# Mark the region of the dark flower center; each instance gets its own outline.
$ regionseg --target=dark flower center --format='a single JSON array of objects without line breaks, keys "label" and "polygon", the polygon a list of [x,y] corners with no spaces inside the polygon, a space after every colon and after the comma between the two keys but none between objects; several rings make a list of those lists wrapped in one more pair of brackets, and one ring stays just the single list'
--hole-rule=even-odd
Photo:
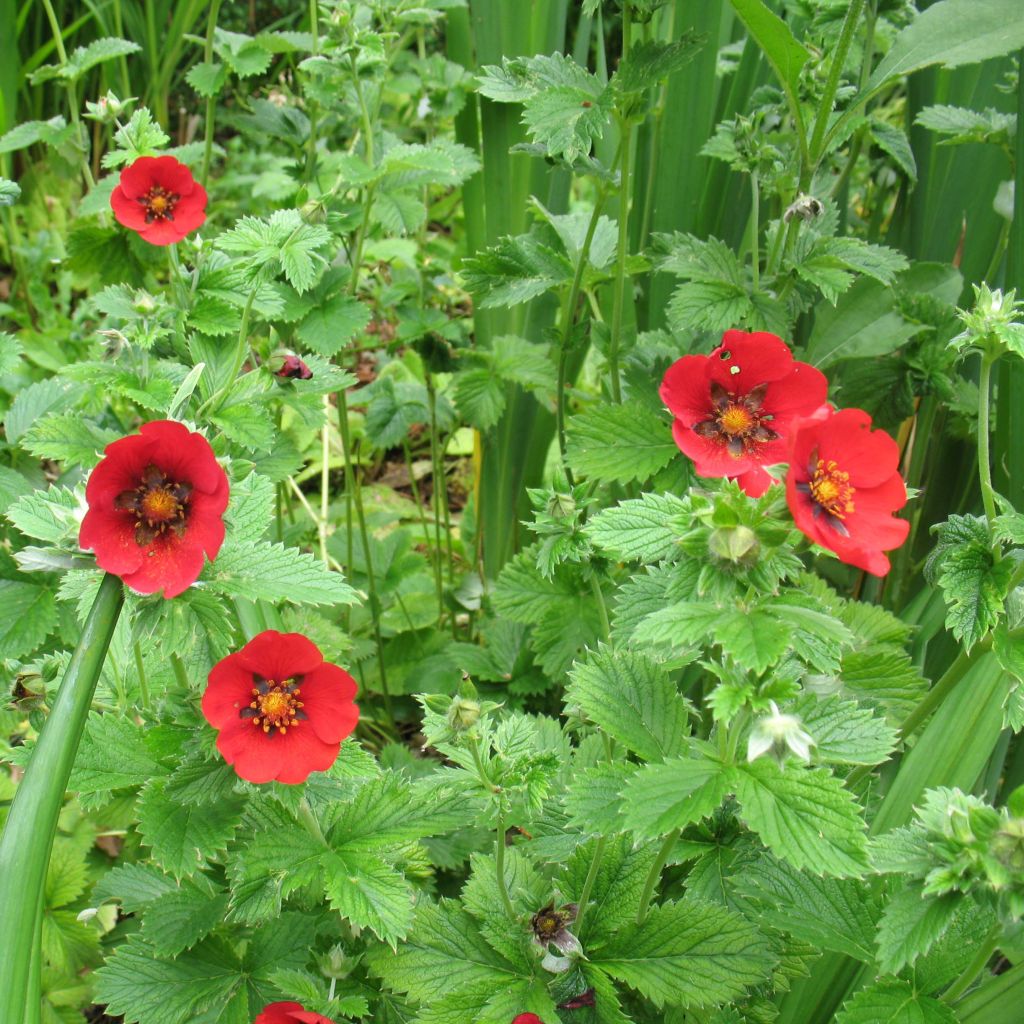
[{"label": "dark flower center", "polygon": [[855,511],[853,496],[856,490],[849,482],[849,473],[841,470],[835,461],[819,459],[815,450],[808,465],[808,472],[811,478],[807,483],[797,483],[797,489],[803,493],[808,494],[814,504],[813,515],[817,518],[824,514],[829,525],[844,537],[850,535],[842,520]]},{"label": "dark flower center", "polygon": [[155,221],[174,221],[173,212],[176,205],[180,199],[180,195],[169,191],[160,185],[153,185],[145,195],[139,197],[137,201],[146,208],[146,224]]},{"label": "dark flower center", "polygon": [[151,463],[143,472],[141,482],[135,489],[120,493],[115,500],[115,508],[131,512],[136,516],[135,539],[139,545],[146,546],[170,529],[179,538],[185,533],[188,507],[193,486],[187,482],[177,483],[168,480],[163,472]]},{"label": "dark flower center", "polygon": [[761,410],[768,384],[761,384],[741,396],[728,391],[719,382],[712,382],[710,391],[713,408],[711,417],[695,424],[692,429],[700,436],[721,443],[734,458],[755,454],[762,444],[777,439],[779,435],[765,424],[774,418]]},{"label": "dark flower center", "polygon": [[271,738],[275,730],[282,735],[308,717],[303,710],[303,702],[298,699],[301,693],[300,685],[302,677],[298,676],[280,681],[269,680],[253,674],[254,687],[251,692],[253,699],[247,707],[240,710],[239,717],[250,720]]}]

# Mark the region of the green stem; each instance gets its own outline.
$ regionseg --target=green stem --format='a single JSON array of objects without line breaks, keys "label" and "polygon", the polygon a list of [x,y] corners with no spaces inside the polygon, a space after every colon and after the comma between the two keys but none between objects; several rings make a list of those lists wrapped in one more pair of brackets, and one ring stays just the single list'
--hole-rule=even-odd
[{"label": "green stem", "polygon": [[[402,444],[410,479],[411,489],[423,532],[424,542],[429,548],[431,539],[429,527],[418,484],[415,478],[413,458],[407,438],[403,438]],[[436,594],[439,610],[443,604],[443,573],[441,563],[441,554],[439,550],[435,550],[431,560],[434,577]]]},{"label": "green stem", "polygon": [[143,659],[140,642],[134,643],[134,656],[138,678],[140,696],[143,710],[149,713],[150,707],[150,697]]},{"label": "green stem", "polygon": [[760,256],[759,237],[760,228],[759,223],[759,179],[756,171],[751,174],[752,203],[751,216],[751,228],[752,284],[754,293],[759,291]]},{"label": "green stem", "polygon": [[[626,296],[626,264],[629,243],[628,228],[630,193],[631,157],[633,137],[633,126],[630,120],[621,118],[621,137],[617,252],[611,331],[608,356],[611,395],[614,402],[621,403],[621,389],[619,377],[619,354]],[[623,6],[623,60],[628,56],[630,31],[629,4]]]},{"label": "green stem", "polygon": [[602,589],[598,578],[596,574],[592,573],[590,582],[592,591],[597,605],[603,633],[603,637],[607,640],[610,634],[610,624],[607,607]]},{"label": "green stem", "polygon": [[[446,500],[447,480],[439,450],[436,408],[436,390],[432,374],[428,369],[425,373],[427,389],[430,420],[430,441],[432,468],[434,516],[435,522],[435,554],[439,566],[442,558],[441,526],[443,519],[443,504]],[[443,589],[438,591],[438,625],[441,626],[444,610]]]},{"label": "green stem", "polygon": [[[73,79],[69,79],[64,83],[67,90],[70,118],[76,130],[76,146],[80,148],[82,159],[82,171],[87,187],[91,189],[96,184],[94,179],[85,148],[82,144],[82,129],[79,110],[76,84]],[[56,16],[51,0],[43,0],[44,9],[52,31],[59,62],[62,67],[67,65],[68,60],[60,24]]]},{"label": "green stem", "polygon": [[328,395],[323,395],[323,401],[325,420],[321,433],[321,462],[320,515],[317,525],[321,559],[326,566],[328,562],[328,552],[327,545],[329,514],[330,486],[330,438],[329,425],[330,401]]},{"label": "green stem", "polygon": [[[200,179],[203,186],[207,186],[210,165],[212,157],[216,103],[216,96],[212,95],[206,98],[206,106],[204,124],[204,152]],[[208,66],[213,63],[213,53],[214,37],[221,0],[211,0],[207,23],[207,30],[204,47],[204,63]]]},{"label": "green stem", "polygon": [[600,836],[597,841],[588,871],[578,902],[578,910],[575,925],[576,935],[582,935],[582,925],[596,879],[599,873],[606,845],[606,836]]},{"label": "green stem", "polygon": [[32,940],[31,957],[26,995],[26,1005],[24,1019],[24,1024],[40,1024],[41,1018],[42,937],[45,911],[45,884],[44,889],[40,894]]},{"label": "green stem", "polygon": [[665,838],[649,871],[642,892],[636,922],[638,926],[643,924],[646,918],[653,893],[668,858],[678,839],[679,829],[675,829]]},{"label": "green stem", "polygon": [[338,392],[338,407],[339,423],[346,465],[346,488],[351,487],[354,507],[364,553],[370,609],[376,648],[381,688],[385,709],[393,728],[395,721],[387,678],[383,649],[383,640],[380,627],[381,606],[378,597],[372,557],[361,494],[361,484],[352,469],[350,451],[351,441],[348,428],[347,397],[344,390]]},{"label": "green stem", "polygon": [[211,416],[219,410],[233,385],[244,362],[248,347],[248,329],[251,312],[258,288],[253,288],[250,292],[243,310],[232,370],[225,384],[199,410],[197,418],[201,417],[208,408]]},{"label": "green stem", "polygon": [[814,170],[821,160],[824,140],[846,58],[858,23],[864,8],[865,0],[852,0],[848,8],[837,46],[833,53],[828,76],[816,116],[809,149],[809,166],[805,166],[801,175],[801,191],[806,191],[810,186]]},{"label": "green stem", "polygon": [[997,948],[1002,935],[1002,924],[998,922],[994,924],[970,961],[961,973],[940,998],[944,1003],[953,1003],[966,992],[983,970]]},{"label": "green stem", "polygon": [[30,970],[31,948],[25,938],[33,935],[40,897],[44,886],[52,844],[63,799],[91,702],[123,601],[123,586],[118,578],[107,573],[103,579],[75,651],[11,805],[0,843],[0,905],[3,909],[4,927],[0,931],[0,1021],[22,1021]]},{"label": "green stem", "polygon": [[177,683],[186,694],[190,689],[190,683],[187,671],[181,657],[176,653],[171,653],[171,659],[172,666]]},{"label": "green stem", "polygon": [[323,832],[309,803],[307,798],[303,797],[299,802],[298,807],[298,815],[299,819],[313,837],[326,844],[326,842]]},{"label": "green stem", "polygon": [[497,831],[495,851],[496,871],[496,876],[499,892],[504,908],[510,919],[515,920],[517,916],[510,897],[505,876],[505,851],[506,831],[503,813],[499,813],[497,823]]},{"label": "green stem", "polygon": [[[990,532],[997,514],[995,504],[991,473],[990,446],[990,410],[991,388],[991,370],[998,356],[983,353],[979,379],[978,440],[978,458],[981,496]],[[998,558],[998,549],[994,553]]]}]

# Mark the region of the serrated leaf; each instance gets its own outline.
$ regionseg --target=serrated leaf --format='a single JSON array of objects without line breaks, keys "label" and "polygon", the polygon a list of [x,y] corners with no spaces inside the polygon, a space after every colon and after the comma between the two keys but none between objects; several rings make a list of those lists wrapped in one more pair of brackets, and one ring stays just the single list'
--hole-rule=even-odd
[{"label": "serrated leaf", "polygon": [[669,328],[675,333],[683,333],[698,329],[716,332],[723,331],[744,320],[750,313],[752,306],[746,291],[742,286],[726,282],[691,281],[681,284],[675,289],[666,311]]},{"label": "serrated leaf", "polygon": [[744,868],[736,880],[739,890],[755,902],[759,919],[816,947],[850,956],[864,963],[873,963],[875,956],[875,933],[881,910],[877,900],[866,883],[853,879],[819,878],[793,867],[785,861],[762,857]]},{"label": "serrated leaf", "polygon": [[270,451],[274,446],[277,436],[277,429],[268,408],[249,402],[242,402],[224,407],[210,417],[211,422],[231,441],[250,451],[263,452]]},{"label": "serrated leaf", "polygon": [[216,1002],[225,1003],[239,981],[239,964],[229,948],[218,940],[207,939],[194,949],[171,961],[157,959],[152,948],[140,938],[132,937],[128,942],[118,947],[96,974],[96,998],[112,1014],[123,1015],[127,1024],[179,1024],[196,1015],[196,1011]]},{"label": "serrated leaf", "polygon": [[574,270],[567,259],[532,236],[503,237],[496,245],[463,260],[459,274],[481,308],[517,305],[528,301],[570,280]]},{"label": "serrated leaf", "polygon": [[631,764],[616,761],[611,763],[597,765],[574,773],[572,786],[567,788],[563,796],[563,802],[572,827],[587,835],[607,835],[622,832],[626,825],[622,815],[623,803],[620,795],[627,780],[636,768]]},{"label": "serrated leaf", "polygon": [[369,929],[382,940],[395,948],[398,940],[407,934],[412,924],[414,899],[411,887],[401,874],[373,855],[329,851],[323,859],[325,891],[331,906],[356,927]]},{"label": "serrated leaf", "polygon": [[232,485],[229,504],[225,514],[229,536],[233,542],[256,542],[264,535],[273,516],[275,496],[275,487],[269,479],[257,473],[251,473],[242,480]]},{"label": "serrated leaf", "polygon": [[112,714],[91,714],[87,721],[68,788],[77,793],[100,793],[119,788],[142,786],[153,777],[166,775],[167,771],[147,746],[143,729],[127,718]]},{"label": "serrated leaf", "polygon": [[621,792],[627,828],[644,838],[656,838],[701,820],[720,807],[729,789],[729,778],[725,764],[705,758],[681,757],[642,767],[629,780]]},{"label": "serrated leaf", "polygon": [[7,580],[0,580],[0,659],[15,659],[30,654],[38,648],[57,625],[57,611],[53,595],[49,588],[30,583]]},{"label": "serrated leaf", "polygon": [[666,668],[639,652],[616,650],[606,646],[590,653],[573,667],[565,696],[566,703],[579,706],[587,717],[605,732],[647,761],[659,761],[679,755],[685,750],[689,731],[689,708]]},{"label": "serrated leaf", "polygon": [[667,465],[678,453],[666,421],[641,401],[629,401],[623,404],[597,404],[570,419],[566,427],[567,441],[566,457],[573,470],[582,476],[603,481],[622,483],[648,479]]},{"label": "serrated leaf", "polygon": [[35,423],[26,431],[21,440],[21,447],[36,457],[72,465],[91,467],[98,462],[105,447],[122,435],[117,432],[100,426],[75,413],[49,414]]},{"label": "serrated leaf", "polygon": [[697,1007],[712,1005],[738,998],[749,987],[766,979],[772,963],[764,938],[750,922],[723,907],[692,898],[653,907],[643,924],[622,927],[604,948],[589,955],[592,962],[603,971],[641,993],[660,1009],[666,1005]]},{"label": "serrated leaf", "polygon": [[819,768],[792,768],[785,770],[764,758],[733,768],[733,783],[744,821],[776,856],[815,874],[830,874],[839,877],[860,877],[867,866],[866,843],[863,818],[853,796],[827,770]]},{"label": "serrated leaf", "polygon": [[847,1001],[836,1017],[836,1024],[957,1024],[958,1018],[951,1008],[933,998],[917,993],[909,982],[892,979],[876,982],[860,991]]},{"label": "serrated leaf", "polygon": [[80,499],[71,491],[63,487],[52,487],[46,490],[33,491],[21,497],[8,508],[5,516],[25,535],[52,544],[59,544],[77,534],[82,511]]},{"label": "serrated leaf", "polygon": [[162,895],[148,906],[143,920],[142,937],[149,942],[157,956],[172,957],[193,946],[221,923],[227,907],[228,897],[226,893],[211,895],[208,891],[186,883],[179,890]]},{"label": "serrated leaf", "polygon": [[210,588],[230,596],[248,598],[252,600],[289,601],[298,604],[352,604],[359,597],[339,574],[331,571],[312,555],[282,545],[263,542],[231,542],[224,546],[214,562],[205,567],[203,578]]},{"label": "serrated leaf", "polygon": [[883,971],[888,974],[895,974],[929,950],[949,926],[961,907],[964,897],[957,892],[942,896],[923,896],[921,883],[905,881],[884,908],[878,931],[878,962]]},{"label": "serrated leaf", "polygon": [[505,409],[507,384],[489,368],[479,367],[460,372],[455,379],[455,401],[461,415],[476,429],[486,431],[498,423]]},{"label": "serrated leaf", "polygon": [[432,1002],[450,993],[477,985],[489,986],[493,990],[500,990],[518,979],[514,968],[485,942],[478,930],[475,920],[454,901],[442,900],[436,904],[425,900],[416,908],[413,926],[405,941],[395,951],[382,947],[368,951],[366,960],[374,974],[383,979],[388,986],[419,1001]]},{"label": "serrated leaf", "polygon": [[622,501],[616,506],[602,510],[590,519],[584,528],[585,535],[599,548],[619,560],[652,563],[672,558],[679,553],[680,536],[683,531],[681,518],[690,512],[689,505],[682,499],[670,494],[644,494],[639,498]]},{"label": "serrated leaf", "polygon": [[352,296],[340,294],[313,308],[298,324],[296,332],[303,344],[326,358],[332,357],[345,348],[355,335],[363,331],[370,320],[371,312],[368,306]]},{"label": "serrated leaf", "polygon": [[704,45],[705,39],[687,31],[679,38],[667,43],[656,40],[643,40],[632,47],[628,55],[621,61],[613,81],[619,90],[626,93],[645,91],[692,60]]},{"label": "serrated leaf", "polygon": [[7,441],[12,444],[17,443],[30,427],[48,413],[60,413],[76,405],[84,387],[56,377],[51,377],[20,389],[6,413],[4,424]]},{"label": "serrated leaf", "polygon": [[194,874],[204,867],[206,861],[224,850],[239,824],[242,807],[241,803],[228,801],[215,804],[181,804],[166,794],[166,780],[160,779],[151,782],[142,793],[138,806],[139,831],[144,843],[151,848],[153,860],[176,877]]},{"label": "serrated leaf", "polygon": [[882,719],[874,716],[870,709],[860,707],[854,702],[840,700],[836,695],[821,699],[805,693],[786,711],[800,718],[803,727],[815,740],[814,754],[816,760],[827,763],[874,765],[882,763],[896,747],[896,731]]}]

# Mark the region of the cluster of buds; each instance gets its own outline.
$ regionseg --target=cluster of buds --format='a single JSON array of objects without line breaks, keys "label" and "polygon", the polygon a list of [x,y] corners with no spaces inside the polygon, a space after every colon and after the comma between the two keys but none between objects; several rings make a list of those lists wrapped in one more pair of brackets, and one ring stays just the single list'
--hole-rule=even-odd
[{"label": "cluster of buds", "polygon": [[109,89],[105,95],[101,96],[96,102],[86,101],[86,113],[82,116],[103,124],[113,124],[122,116],[135,101],[137,97],[129,97],[123,100],[118,97]]}]

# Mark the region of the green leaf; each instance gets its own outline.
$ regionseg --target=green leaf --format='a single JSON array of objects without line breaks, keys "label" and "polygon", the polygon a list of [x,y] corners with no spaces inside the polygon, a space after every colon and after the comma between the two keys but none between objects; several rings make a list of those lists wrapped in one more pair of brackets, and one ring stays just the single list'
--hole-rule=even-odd
[{"label": "green leaf", "polygon": [[16,204],[21,196],[21,187],[15,182],[0,175],[0,208],[10,207]]},{"label": "green leaf", "polygon": [[670,329],[676,333],[685,333],[696,329],[716,332],[725,330],[749,316],[752,306],[745,288],[741,285],[720,281],[691,281],[677,286],[667,308],[667,321]]},{"label": "green leaf", "polygon": [[231,542],[224,546],[213,563],[207,565],[202,578],[211,588],[232,597],[243,597],[251,600],[288,601],[298,604],[352,604],[358,596],[339,574],[331,571],[311,554],[281,545],[262,542]]},{"label": "green leaf", "polygon": [[818,878],[794,867],[784,861],[763,857],[746,866],[736,881],[741,892],[754,901],[757,909],[757,919],[816,947],[850,956],[864,963],[873,964],[875,957],[875,933],[881,910],[867,883],[853,879]]},{"label": "green leaf", "polygon": [[929,557],[925,571],[931,581],[937,580],[947,604],[946,625],[969,650],[993,628],[999,620],[1013,573],[1014,563],[1008,559],[995,561],[987,521],[982,517],[953,515],[945,522],[932,528],[937,537],[936,548]]},{"label": "green leaf", "polygon": [[379,377],[364,394],[369,400],[365,422],[367,439],[380,451],[402,444],[413,424],[430,422],[430,414],[426,388],[417,381],[397,381],[391,377]]},{"label": "green leaf", "polygon": [[191,876],[203,868],[207,860],[223,852],[238,826],[241,815],[241,804],[232,802],[204,805],[180,803],[166,794],[166,780],[160,779],[149,782],[141,795],[138,806],[139,832],[144,843],[151,848],[153,861],[177,877]]},{"label": "green leaf", "polygon": [[573,667],[565,696],[566,704],[579,706],[589,719],[631,751],[648,761],[661,761],[680,754],[685,750],[689,727],[689,707],[666,668],[641,653],[602,646]]},{"label": "green leaf", "polygon": [[912,22],[897,35],[886,55],[875,68],[865,88],[865,96],[873,95],[892,79],[935,64],[948,68],[958,67],[1005,55],[1024,46],[1024,27],[1016,0],[940,0],[916,16]]},{"label": "green leaf", "polygon": [[[591,892],[592,906],[588,905],[582,933],[578,936],[584,944],[596,946],[615,939],[617,931],[635,921],[640,905],[645,882],[657,856],[657,844],[649,843],[636,846],[628,836],[618,836],[606,842]],[[596,839],[579,845],[565,864],[562,890],[568,899],[576,901],[580,898],[594,857]]]},{"label": "green leaf", "polygon": [[690,512],[689,503],[671,494],[645,494],[638,498],[622,501],[618,505],[600,511],[590,519],[583,531],[594,545],[618,560],[652,563],[669,559],[678,554],[684,519]]},{"label": "green leaf", "polygon": [[795,37],[788,24],[771,11],[762,0],[733,0],[733,6],[752,37],[768,59],[786,94],[792,109],[799,110],[800,80],[802,69],[811,57],[810,53]]},{"label": "green leaf", "polygon": [[100,38],[83,47],[78,47],[68,56],[67,61],[57,65],[43,65],[30,75],[30,81],[33,85],[56,78],[71,82],[76,81],[92,68],[103,62],[122,56],[130,55],[143,49],[138,44],[124,39],[114,38]]},{"label": "green leaf", "polygon": [[46,490],[33,491],[16,500],[7,510],[6,516],[24,535],[52,544],[59,544],[72,537],[77,537],[82,509],[82,502],[75,493],[63,487],[52,487]]},{"label": "green leaf", "polygon": [[614,834],[623,831],[625,824],[622,814],[623,807],[621,796],[626,780],[633,774],[635,766],[622,762],[611,762],[574,772],[572,786],[567,788],[563,796],[563,802],[571,825],[585,835]]},{"label": "green leaf", "polygon": [[199,1010],[216,1003],[224,1005],[239,981],[239,965],[229,948],[216,939],[207,939],[194,949],[170,961],[157,959],[151,946],[137,936],[116,949],[96,974],[96,998],[111,1014],[123,1015],[127,1024],[180,1024],[197,1015]]},{"label": "green leaf", "polygon": [[298,210],[279,210],[265,220],[249,216],[241,218],[232,229],[218,236],[216,245],[224,251],[240,256],[253,280],[265,279],[266,272],[279,267],[290,284],[301,294],[313,287],[327,260],[319,250],[331,241],[331,235],[326,226],[306,223]]},{"label": "green leaf", "polygon": [[633,46],[628,55],[620,63],[613,80],[614,85],[623,93],[643,92],[690,62],[704,46],[706,39],[687,32],[669,43],[653,40],[643,40]]},{"label": "green leaf", "polygon": [[959,892],[937,897],[923,895],[921,883],[902,880],[901,887],[885,906],[878,931],[878,963],[886,974],[895,974],[927,952],[946,930],[962,906],[964,898]]},{"label": "green leaf", "polygon": [[272,449],[278,436],[278,432],[271,414],[265,407],[255,404],[251,400],[222,407],[217,413],[210,416],[210,420],[231,441],[250,451],[266,452]]},{"label": "green leaf", "polygon": [[621,793],[627,828],[644,838],[656,838],[704,819],[720,807],[729,789],[729,774],[720,761],[682,757],[643,767],[630,778]]},{"label": "green leaf", "polygon": [[909,982],[890,979],[877,982],[861,990],[846,1002],[836,1018],[836,1024],[957,1024],[958,1018],[951,1008],[933,998],[917,993]]},{"label": "green leaf", "polygon": [[565,257],[529,235],[502,238],[496,245],[463,260],[460,270],[460,276],[480,308],[518,305],[528,301],[570,280],[574,269]]},{"label": "green leaf", "polygon": [[733,771],[733,783],[744,821],[776,856],[817,875],[829,874],[841,877],[860,877],[867,866],[866,845],[863,820],[856,801],[839,780],[822,768],[790,768],[786,771],[764,757],[749,764],[736,766]]},{"label": "green leaf", "polygon": [[371,312],[368,306],[351,296],[340,294],[313,308],[298,324],[296,332],[303,344],[326,358],[333,357],[347,345],[355,335],[363,331],[370,320]]},{"label": "green leaf", "polygon": [[246,478],[232,485],[229,504],[224,517],[228,527],[228,535],[233,542],[254,542],[259,540],[267,530],[268,524],[273,517],[275,498],[275,486],[269,479],[257,473],[250,473]]},{"label": "green leaf", "polygon": [[112,900],[118,901],[126,913],[134,913],[148,906],[165,893],[176,891],[178,886],[174,879],[147,863],[119,863],[103,875],[93,890],[93,898],[97,903]]},{"label": "green leaf", "polygon": [[805,693],[786,711],[799,717],[805,729],[815,740],[814,754],[816,760],[828,763],[875,765],[885,761],[896,745],[896,731],[881,718],[875,717],[870,709],[858,706],[855,702],[842,700],[834,695],[821,699]]},{"label": "green leaf", "polygon": [[92,714],[87,721],[68,788],[77,793],[102,793],[115,789],[141,786],[154,777],[167,774],[167,769],[162,766],[146,744],[144,730],[126,717],[112,714]]},{"label": "green leaf", "polygon": [[328,852],[322,861],[324,885],[331,906],[356,927],[369,929],[382,940],[394,948],[398,940],[407,934],[412,924],[414,899],[411,887],[401,874],[381,861],[379,857],[369,854]]},{"label": "green leaf", "polygon": [[490,368],[479,367],[458,373],[455,379],[455,401],[461,415],[476,429],[486,431],[498,423],[505,409],[507,384]]},{"label": "green leaf", "polygon": [[0,580],[0,659],[17,659],[29,654],[38,648],[57,625],[57,610],[51,589],[33,584],[8,580]]},{"label": "green leaf", "polygon": [[77,413],[68,412],[48,415],[39,420],[26,431],[21,440],[21,447],[37,458],[61,462],[68,466],[80,465],[89,469],[98,462],[105,447],[123,435],[115,431],[101,427]]},{"label": "green leaf", "polygon": [[626,482],[648,479],[667,465],[678,453],[668,423],[645,403],[638,401],[628,401],[622,404],[597,403],[569,420],[566,430],[567,444],[566,458],[574,471],[584,477],[609,482]]},{"label": "green leaf", "polygon": [[227,893],[213,895],[204,888],[185,883],[179,890],[162,895],[147,908],[143,922],[142,937],[149,942],[157,955],[163,957],[173,957],[194,945],[222,923],[228,901]]},{"label": "green leaf", "polygon": [[74,384],[56,377],[51,377],[19,390],[6,414],[4,422],[6,438],[9,443],[14,444],[39,420],[48,413],[64,412],[76,405],[84,389],[82,385]]},{"label": "green leaf", "polygon": [[201,98],[209,98],[217,95],[226,83],[228,79],[228,72],[225,66],[217,62],[201,62],[192,65],[186,75],[186,80],[198,94]]},{"label": "green leaf", "polygon": [[473,918],[454,901],[442,900],[436,904],[423,900],[416,909],[413,927],[405,940],[395,951],[381,946],[367,951],[366,961],[374,974],[383,979],[390,988],[409,995],[416,1000],[431,1003],[450,993],[480,985],[499,991],[516,980],[517,976],[513,967],[484,941]]},{"label": "green leaf", "polygon": [[638,991],[660,1009],[666,1005],[694,1007],[708,1006],[738,998],[746,988],[764,981],[772,964],[765,940],[752,923],[721,906],[695,899],[687,899],[653,907],[642,925],[632,924],[619,930],[604,948],[590,954],[591,961],[604,972]]}]

